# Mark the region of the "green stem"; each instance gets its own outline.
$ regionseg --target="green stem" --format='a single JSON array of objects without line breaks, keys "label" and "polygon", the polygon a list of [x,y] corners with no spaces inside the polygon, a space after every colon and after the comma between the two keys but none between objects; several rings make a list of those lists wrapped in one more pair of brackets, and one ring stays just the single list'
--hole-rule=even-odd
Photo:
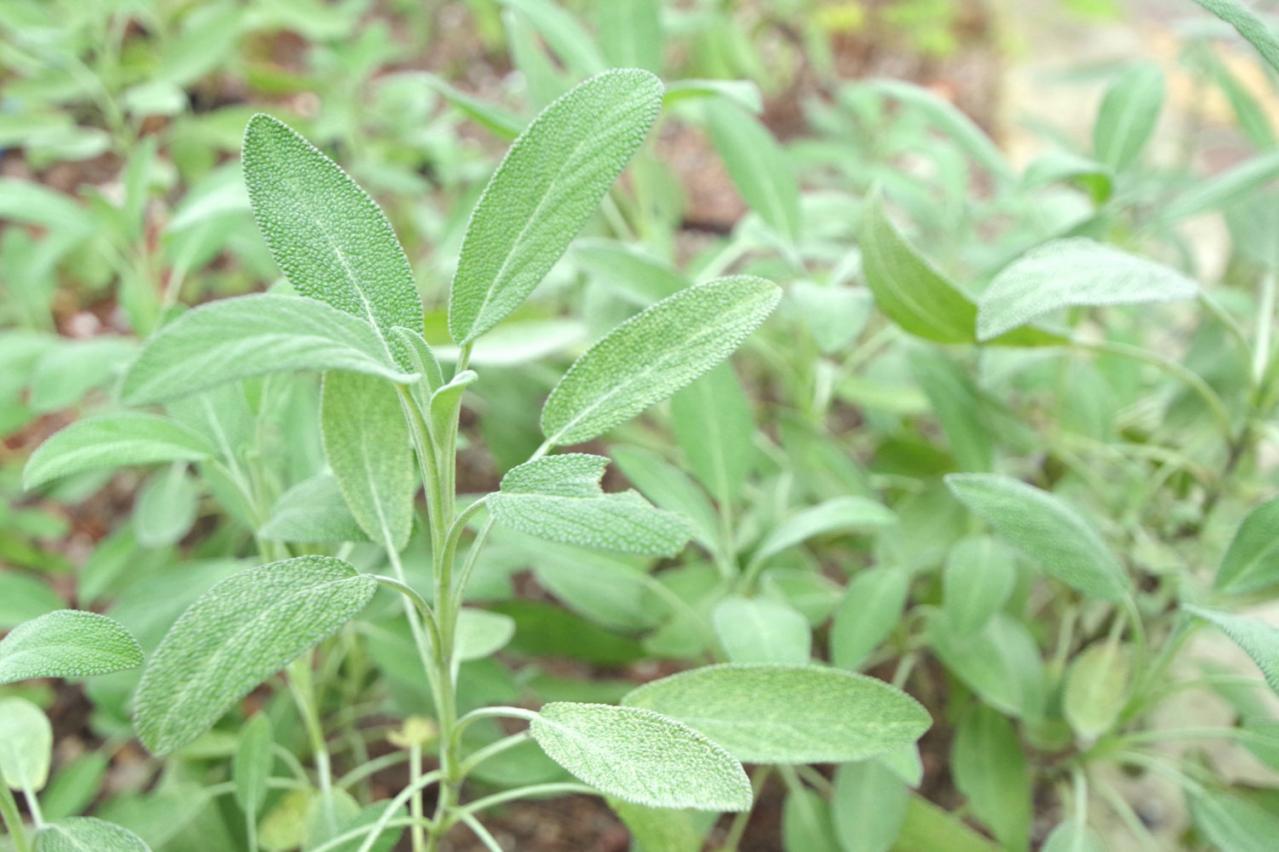
[{"label": "green stem", "polygon": [[309,653],[289,664],[287,680],[310,742],[316,766],[319,787],[323,801],[323,814],[330,833],[336,832],[338,827],[333,808],[331,766],[330,756],[320,722],[317,704],[313,689],[310,666],[311,659]]},{"label": "green stem", "polygon": [[[393,815],[408,802],[410,798],[428,786],[439,781],[441,776],[440,771],[432,771],[411,782],[387,804],[378,820],[372,825],[366,828],[362,827],[335,838],[309,851],[312,852],[328,852],[363,836],[363,841],[357,852],[369,852],[382,832],[396,823]],[[426,820],[428,831],[434,832],[436,827],[433,821]]]},{"label": "green stem", "polygon": [[478,799],[455,811],[450,820],[450,824],[466,815],[470,815],[485,809],[508,802],[531,797],[567,794],[576,794],[598,795],[600,791],[590,786],[575,782],[549,782],[551,783],[536,784],[504,791]]},{"label": "green stem", "polygon": [[495,838],[485,829],[481,823],[468,813],[463,813],[459,815],[459,820],[471,830],[486,848],[490,852],[503,852],[502,848]]},{"label": "green stem", "polygon": [[[719,852],[736,852],[743,838],[754,809],[739,812],[735,814],[724,842],[719,848]],[[771,766],[760,766],[753,769],[752,777],[753,798],[756,802],[771,772]]]},{"label": "green stem", "polygon": [[0,816],[11,839],[12,839],[15,852],[31,852],[31,846],[16,802],[7,784],[0,782]]},{"label": "green stem", "polygon": [[496,741],[478,750],[471,755],[460,765],[459,770],[464,777],[470,774],[475,768],[490,758],[522,744],[530,739],[531,735],[526,731],[521,732]]},{"label": "green stem", "polygon": [[[411,830],[412,846],[415,851],[425,847],[425,835],[421,821],[424,819],[424,808],[420,788],[418,793],[412,797],[410,815],[415,820]],[[420,743],[414,742],[410,749],[410,778],[413,785],[419,784],[423,776],[422,765],[422,749]]]}]

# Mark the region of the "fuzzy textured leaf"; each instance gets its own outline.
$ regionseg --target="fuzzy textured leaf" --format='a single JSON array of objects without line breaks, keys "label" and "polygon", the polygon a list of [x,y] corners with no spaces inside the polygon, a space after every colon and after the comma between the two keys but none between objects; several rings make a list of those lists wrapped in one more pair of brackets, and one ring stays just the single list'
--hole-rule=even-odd
[{"label": "fuzzy textured leaf", "polygon": [[1003,606],[1014,590],[1017,574],[1014,555],[1005,545],[990,536],[974,536],[960,541],[950,549],[943,571],[943,608],[950,625],[959,633],[972,633],[982,628]]},{"label": "fuzzy textured leaf", "polygon": [[810,661],[811,632],[806,618],[786,604],[766,599],[750,599],[739,597],[728,597],[718,604],[712,614],[713,625],[730,662],[739,663],[772,663],[802,666]]},{"label": "fuzzy textured leaf", "polygon": [[978,339],[986,341],[1033,321],[1052,311],[1067,307],[1139,304],[1194,298],[1198,292],[1198,285],[1172,268],[1086,238],[1071,238],[1048,243],[1031,251],[1002,270],[979,299],[977,323]]},{"label": "fuzzy textured leaf", "polygon": [[761,562],[787,549],[814,537],[843,532],[867,532],[876,530],[896,523],[896,515],[882,504],[865,497],[848,496],[835,498],[801,511],[783,520],[765,538],[752,557],[753,561]]},{"label": "fuzzy textured leaf", "polygon": [[555,387],[544,405],[540,425],[549,442],[557,445],[577,443],[594,438],[682,388],[726,358],[768,317],[780,298],[780,289],[769,281],[749,276],[730,276],[679,291],[624,322],[582,355]]},{"label": "fuzzy textured leaf", "polygon": [[243,143],[243,172],[256,222],[273,256],[297,291],[365,321],[378,331],[389,354],[393,328],[421,329],[423,310],[411,267],[388,220],[374,201],[340,167],[284,123],[260,113],[249,121]]},{"label": "fuzzy textured leaf", "polygon": [[784,151],[774,137],[758,120],[729,100],[717,98],[706,105],[706,116],[712,142],[723,161],[736,188],[751,209],[780,235],[790,241],[798,240],[801,228],[799,187]]},{"label": "fuzzy textured leaf", "polygon": [[35,678],[80,678],[136,668],[143,664],[142,651],[136,640],[120,625],[108,617],[90,612],[71,610],[59,610],[19,625],[0,641],[0,684]]},{"label": "fuzzy textured leaf", "polygon": [[991,474],[952,474],[945,478],[947,486],[956,497],[986,522],[1002,537],[1021,550],[1055,577],[1087,595],[1109,601],[1119,601],[1129,592],[1130,584],[1124,568],[1093,527],[1071,507],[1055,495],[1008,477]]},{"label": "fuzzy textured leaf", "polygon": [[150,852],[150,847],[138,836],[124,827],[91,817],[69,817],[48,824],[35,835],[35,852]]},{"label": "fuzzy textured leaf", "polygon": [[23,488],[31,489],[57,478],[87,471],[107,469],[130,465],[146,465],[177,461],[200,461],[214,455],[214,447],[203,436],[178,422],[159,415],[136,412],[122,412],[78,420],[51,436],[30,457],[23,471]]},{"label": "fuzzy textured leaf", "polygon": [[1093,128],[1093,146],[1096,159],[1118,172],[1125,170],[1135,162],[1153,134],[1164,99],[1164,81],[1162,72],[1154,64],[1140,64],[1123,73],[1106,92]]},{"label": "fuzzy textured leaf", "polygon": [[270,716],[264,712],[259,712],[243,727],[235,754],[233,755],[231,771],[235,798],[243,811],[255,817],[261,811],[269,791],[268,782],[275,759],[273,750],[274,740]]},{"label": "fuzzy textured leaf", "polygon": [[349,564],[331,557],[306,556],[248,569],[220,582],[202,596],[176,621],[148,662],[135,696],[135,723],[141,740],[153,754],[166,754],[196,739],[213,725],[228,708],[266,678],[334,632],[363,609],[378,588],[373,577],[358,574]]},{"label": "fuzzy textured leaf", "polygon": [[754,460],[753,438],[755,429],[749,402],[730,362],[725,361],[672,396],[670,406],[674,432],[693,472],[720,504],[735,502]]},{"label": "fuzzy textured leaf", "polygon": [[896,841],[904,824],[910,799],[910,789],[877,759],[842,764],[836,771],[832,799],[832,812],[835,830],[843,852],[888,852]]},{"label": "fuzzy textured leaf", "polygon": [[332,473],[324,472],[302,481],[285,492],[276,503],[269,518],[259,531],[259,535],[266,540],[302,543],[318,543],[356,541],[364,541],[367,537],[351,513],[336,478]]},{"label": "fuzzy textured leaf", "polygon": [[661,111],[662,83],[649,72],[636,69],[609,70],[590,78],[548,105],[515,141],[477,202],[463,244],[448,303],[450,336],[460,344],[467,344],[497,324],[527,298],[562,255],[641,144]]},{"label": "fuzzy textured leaf", "polygon": [[48,778],[52,746],[52,728],[48,719],[40,708],[22,697],[0,698],[0,780],[11,789],[38,791],[43,788]]},{"label": "fuzzy textured leaf", "polygon": [[848,585],[842,602],[834,617],[829,636],[831,660],[837,666],[850,670],[860,668],[877,646],[885,640],[900,620],[909,594],[910,573],[889,564],[859,571]]},{"label": "fuzzy textured leaf", "polygon": [[740,764],[729,753],[689,726],[649,710],[604,705],[559,702],[545,705],[529,727],[534,739],[550,757],[581,780],[620,800],[651,807],[682,808],[716,811],[746,811],[753,805],[752,786]]},{"label": "fuzzy textured leaf", "polygon": [[1251,657],[1263,674],[1267,683],[1273,691],[1279,694],[1279,630],[1257,619],[1186,605],[1185,610],[1211,623],[1222,631]]},{"label": "fuzzy textured leaf", "polygon": [[1232,540],[1218,570],[1214,584],[1217,589],[1230,593],[1250,593],[1279,584],[1279,499],[1273,499],[1252,509],[1241,523]]},{"label": "fuzzy textured leaf", "polygon": [[256,294],[214,301],[183,314],[151,337],[125,377],[122,393],[127,404],[139,405],[176,399],[232,381],[273,372],[311,370],[341,370],[377,376],[399,383],[415,382],[417,375],[406,371],[394,362],[372,326],[322,302],[291,296]]},{"label": "fuzzy textured leaf", "polygon": [[1240,0],[1194,0],[1201,6],[1228,23],[1242,36],[1253,45],[1272,69],[1279,72],[1279,39],[1265,23]]},{"label": "fuzzy textured leaf", "polygon": [[786,764],[859,760],[881,754],[918,739],[932,724],[928,712],[909,695],[879,680],[821,666],[796,666],[728,664],[695,669],[643,685],[625,696],[624,705],[648,708],[680,720],[703,732],[744,762]]}]

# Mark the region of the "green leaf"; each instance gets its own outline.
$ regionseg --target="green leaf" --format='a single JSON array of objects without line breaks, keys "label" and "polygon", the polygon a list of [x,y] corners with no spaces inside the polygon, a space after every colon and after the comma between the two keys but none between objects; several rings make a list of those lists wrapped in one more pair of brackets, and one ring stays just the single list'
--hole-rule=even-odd
[{"label": "green leaf", "polygon": [[499,651],[509,643],[515,632],[515,623],[513,619],[503,614],[478,609],[464,608],[458,611],[455,642],[455,655],[458,660],[464,661],[483,659]]},{"label": "green leaf", "polygon": [[1252,509],[1237,529],[1218,570],[1214,583],[1215,589],[1232,594],[1256,592],[1279,583],[1279,499],[1273,499]]},{"label": "green leaf", "polygon": [[1236,793],[1222,790],[1202,790],[1189,796],[1190,812],[1194,824],[1210,843],[1218,849],[1230,852],[1268,852],[1273,849],[1275,836],[1279,836],[1279,816],[1261,805]]},{"label": "green leaf", "polygon": [[927,711],[911,697],[882,681],[848,672],[816,666],[796,666],[728,664],[695,669],[643,685],[625,696],[624,705],[648,708],[685,722],[720,743],[743,762],[790,764],[858,760],[877,755],[918,739],[932,723]]},{"label": "green leaf", "polygon": [[460,113],[495,135],[499,139],[507,141],[514,140],[519,134],[525,123],[521,119],[503,109],[455,88],[438,75],[426,73],[422,75],[423,81],[435,91]]},{"label": "green leaf", "polygon": [[233,704],[269,676],[331,634],[361,611],[375,593],[378,583],[370,576],[358,574],[348,563],[330,557],[306,556],[248,569],[220,582],[203,595],[176,621],[147,664],[135,697],[135,724],[142,743],[154,754],[166,754],[191,742],[211,727]]},{"label": "green leaf", "polygon": [[721,157],[736,188],[751,209],[782,237],[793,243],[800,237],[802,225],[798,184],[784,151],[774,137],[761,122],[731,101],[718,99],[706,103],[706,118],[712,143]]},{"label": "green leaf", "polygon": [[765,599],[750,599],[733,596],[721,601],[712,612],[712,623],[730,662],[737,663],[773,663],[789,665],[802,665],[809,662],[811,653],[811,634],[807,620],[787,604]]},{"label": "green leaf", "polygon": [[11,789],[37,791],[44,787],[48,777],[52,748],[52,729],[49,721],[40,708],[23,698],[0,698],[0,780]]},{"label": "green leaf", "polygon": [[956,632],[943,613],[933,613],[926,624],[929,645],[949,670],[988,704],[1004,712],[1026,719],[1036,719],[1042,716],[1047,696],[1047,685],[1043,662],[1038,646],[1023,623],[1001,612],[994,615],[979,632],[970,635]]},{"label": "green leaf", "polygon": [[1058,824],[1047,837],[1042,848],[1042,852],[1106,852],[1106,845],[1100,836],[1092,829],[1085,824],[1081,824],[1076,820],[1072,819]]},{"label": "green leaf", "polygon": [[687,725],[646,709],[560,702],[545,705],[529,726],[533,738],[552,759],[583,781],[618,799],[646,806],[717,811],[749,811],[754,800],[751,784],[740,764],[723,749]]},{"label": "green leaf", "polygon": [[687,473],[664,459],[656,452],[632,446],[614,446],[609,450],[618,467],[632,484],[658,507],[682,516],[691,523],[693,537],[709,550],[713,550],[719,537],[719,519],[714,508],[705,494]]},{"label": "green leaf", "polygon": [[843,852],[888,852],[897,840],[905,820],[911,796],[909,788],[877,759],[842,764],[836,771],[831,805],[836,833]]},{"label": "green leaf", "polygon": [[1054,495],[1011,478],[993,474],[950,474],[944,480],[952,493],[972,511],[988,523],[1001,536],[1034,560],[1053,576],[1089,596],[1110,601],[1120,601],[1129,593],[1130,583],[1122,565],[1092,526],[1071,507]]},{"label": "green leaf", "polygon": [[10,570],[0,573],[0,629],[10,629],[21,623],[55,610],[63,609],[64,603],[61,597],[49,587],[47,583],[26,574]]},{"label": "green leaf", "polygon": [[1140,304],[1194,298],[1199,291],[1198,284],[1171,268],[1086,238],[1072,238],[1047,243],[1027,253],[1001,271],[980,298],[977,321],[978,339],[985,341],[1031,322],[1050,312],[1067,307]]},{"label": "green leaf", "polygon": [[540,113],[510,148],[477,203],[466,233],[450,295],[449,328],[452,338],[460,344],[469,343],[497,324],[528,297],[564,252],[641,144],[661,111],[662,85],[651,73],[635,69],[607,71],[588,79],[559,98]]},{"label": "green leaf", "polygon": [[326,303],[369,324],[378,331],[389,357],[393,328],[422,329],[423,310],[411,267],[388,220],[374,201],[341,168],[289,127],[268,115],[257,114],[248,122],[243,143],[243,170],[255,219],[275,260],[299,293]]},{"label": "green leaf", "polygon": [[608,494],[598,484],[608,460],[603,457],[580,454],[565,454],[541,458],[513,468],[503,478],[501,491],[486,498],[488,509],[498,523],[529,535],[561,543],[630,553],[675,556],[689,540],[689,529],[681,517],[654,507],[633,491]]},{"label": "green leaf", "polygon": [[275,504],[269,518],[258,532],[264,540],[303,543],[322,543],[366,540],[366,536],[350,511],[335,476],[325,471],[305,480],[286,491]]},{"label": "green leaf", "polygon": [[133,524],[137,542],[144,547],[159,548],[175,544],[190,530],[198,515],[200,491],[197,481],[187,475],[187,463],[179,462],[153,474],[139,492],[134,504]]},{"label": "green leaf", "polygon": [[601,48],[609,63],[616,67],[629,67],[642,68],[655,74],[660,73],[662,64],[663,42],[660,0],[614,0],[610,2],[595,5],[596,20]]},{"label": "green leaf", "polygon": [[1094,155],[1101,162],[1118,172],[1126,170],[1134,163],[1153,134],[1164,99],[1164,78],[1157,65],[1142,63],[1127,70],[1106,90],[1093,130]]},{"label": "green leaf", "polygon": [[807,327],[822,354],[834,354],[852,342],[864,328],[869,318],[873,302],[865,290],[833,285],[823,285],[804,280],[792,282],[787,291],[787,297]]},{"label": "green leaf", "polygon": [[870,655],[900,622],[909,591],[910,576],[907,571],[889,565],[860,570],[848,585],[841,604],[834,617],[829,637],[831,661],[841,668],[853,670],[860,668]]},{"label": "green leaf", "polygon": [[997,540],[988,536],[975,536],[961,540],[950,549],[943,571],[943,608],[950,625],[960,633],[969,634],[981,629],[1005,604],[1013,592],[1017,576],[1015,558],[1008,548]]},{"label": "green leaf", "polygon": [[1070,664],[1062,697],[1063,715],[1077,735],[1087,742],[1091,742],[1110,730],[1127,702],[1129,685],[1133,676],[1130,659],[1126,649],[1112,641],[1101,641],[1093,644],[1077,655]]},{"label": "green leaf", "polygon": [[321,425],[325,455],[353,517],[368,537],[388,550],[402,551],[407,543],[412,530],[413,502],[418,483],[409,433],[395,387],[379,379],[354,373],[330,372],[325,374],[321,399]]},{"label": "green leaf", "polygon": [[783,804],[782,817],[782,845],[785,852],[839,852],[840,847],[835,835],[830,804],[815,792],[798,785],[791,787]]},{"label": "green leaf", "polygon": [[0,684],[35,678],[79,678],[137,668],[143,664],[142,652],[136,640],[121,626],[110,618],[95,613],[72,610],[59,610],[19,625],[0,641]]},{"label": "green leaf", "polygon": [[23,472],[23,487],[31,489],[63,476],[130,465],[145,465],[179,461],[199,461],[209,458],[215,451],[212,445],[200,434],[171,419],[157,415],[132,412],[122,412],[78,420],[48,438],[29,458]]},{"label": "green leaf", "polygon": [[478,374],[470,370],[464,370],[456,375],[447,383],[434,392],[430,397],[428,427],[437,443],[443,441],[457,421],[462,399],[467,387],[478,379]]},{"label": "green leaf", "polygon": [[128,404],[139,405],[176,399],[232,381],[273,372],[311,370],[343,370],[376,376],[407,385],[418,377],[404,371],[391,359],[373,327],[322,302],[290,296],[256,294],[214,301],[183,314],[151,337],[125,377],[122,396]]},{"label": "green leaf", "polygon": [[1279,71],[1279,40],[1267,25],[1240,0],[1195,0],[1199,5],[1228,23],[1242,36],[1253,45],[1272,69]]},{"label": "green leaf", "polygon": [[108,756],[99,752],[89,751],[62,764],[42,794],[40,805],[46,820],[56,821],[66,817],[78,815],[88,808],[98,797],[111,762]]},{"label": "green leaf", "polygon": [[609,804],[629,831],[635,852],[699,852],[703,849],[705,830],[698,821],[696,811],[651,808],[611,799]]},{"label": "green leaf", "polygon": [[37,832],[35,839],[35,852],[150,852],[150,847],[134,833],[118,825],[91,817],[72,817],[49,823]]},{"label": "green leaf", "polygon": [[719,504],[732,504],[739,500],[743,485],[756,455],[753,444],[755,428],[749,402],[731,365],[727,360],[672,396],[670,406],[675,435],[693,472]]},{"label": "green leaf", "polygon": [[911,796],[905,822],[895,848],[905,850],[944,849],[948,852],[997,852],[1000,847],[974,830],[961,817],[934,804],[917,792]]},{"label": "green leaf", "polygon": [[235,798],[241,809],[254,821],[264,805],[269,791],[268,783],[275,760],[273,749],[274,739],[270,717],[264,712],[259,712],[242,728],[235,753],[232,759],[231,772]]},{"label": "green leaf", "polygon": [[573,444],[594,438],[682,388],[728,357],[765,319],[780,299],[780,289],[768,281],[746,275],[713,280],[678,292],[624,322],[582,355],[552,391],[542,411],[541,426],[550,444]]},{"label": "green leaf", "polygon": [[761,563],[789,548],[815,537],[839,533],[858,532],[872,532],[896,523],[896,514],[879,503],[866,497],[846,496],[832,499],[794,514],[780,522],[762,541],[752,556],[752,562]]},{"label": "green leaf", "polygon": [[1017,732],[1011,723],[996,712],[981,705],[975,705],[960,723],[952,750],[952,770],[956,785],[967,798],[974,815],[989,827],[1005,848],[1024,849],[1028,847],[1032,818],[1031,777]]},{"label": "green leaf", "polygon": [[1182,194],[1163,206],[1158,212],[1160,223],[1166,225],[1214,209],[1225,207],[1247,194],[1273,181],[1279,174],[1279,151],[1267,151],[1209,179],[1197,181]]},{"label": "green leaf", "polygon": [[607,64],[591,37],[573,15],[549,0],[500,0],[504,5],[517,10],[524,15],[547,45],[574,75],[585,76],[603,71]]},{"label": "green leaf", "polygon": [[1257,619],[1207,609],[1189,605],[1182,605],[1186,611],[1208,621],[1221,630],[1251,657],[1261,670],[1269,687],[1279,694],[1279,630]]}]

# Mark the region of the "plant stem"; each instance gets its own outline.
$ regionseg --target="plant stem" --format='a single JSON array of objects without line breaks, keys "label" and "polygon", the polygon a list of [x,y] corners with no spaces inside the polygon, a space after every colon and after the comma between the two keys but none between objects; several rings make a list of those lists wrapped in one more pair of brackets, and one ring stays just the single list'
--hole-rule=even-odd
[{"label": "plant stem", "polygon": [[287,680],[312,747],[323,804],[323,812],[330,834],[337,831],[336,818],[333,809],[331,765],[330,757],[320,721],[316,699],[313,689],[310,666],[311,658],[308,653],[289,665]]},{"label": "plant stem", "polygon": [[[425,835],[421,821],[424,817],[424,811],[421,791],[419,788],[417,793],[412,797],[410,815],[415,820],[411,828],[412,845],[414,850],[422,849],[425,844]],[[411,783],[415,786],[419,784],[423,775],[422,768],[422,749],[420,743],[414,742],[410,749],[410,773]]]},{"label": "plant stem", "polygon": [[538,796],[544,796],[563,794],[576,794],[598,795],[599,791],[595,788],[578,782],[550,782],[506,790],[478,799],[457,810],[451,818],[451,823],[482,810],[511,801]]},{"label": "plant stem", "polygon": [[0,782],[0,816],[13,843],[15,852],[31,852],[31,846],[16,802],[11,792],[6,784]]},{"label": "plant stem", "polygon": [[39,802],[34,792],[28,787],[23,787],[22,793],[35,827],[37,831],[44,827],[45,824]]}]

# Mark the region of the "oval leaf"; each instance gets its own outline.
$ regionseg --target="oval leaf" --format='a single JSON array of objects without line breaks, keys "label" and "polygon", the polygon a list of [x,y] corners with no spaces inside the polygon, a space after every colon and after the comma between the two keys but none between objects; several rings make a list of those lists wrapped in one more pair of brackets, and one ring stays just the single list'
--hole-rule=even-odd
[{"label": "oval leaf", "polygon": [[990,474],[950,474],[945,479],[946,485],[957,498],[992,527],[999,535],[1024,552],[1055,577],[1087,595],[1109,601],[1121,601],[1129,591],[1129,580],[1122,566],[1091,525],[1061,499],[1052,494],[1005,476]]},{"label": "oval leaf", "polygon": [[1184,609],[1216,626],[1249,655],[1261,670],[1268,685],[1279,695],[1279,630],[1257,619],[1186,605]]},{"label": "oval leaf", "polygon": [[274,740],[270,717],[264,712],[259,712],[243,727],[233,760],[231,770],[235,799],[245,813],[255,818],[264,805],[268,791],[268,782],[274,763]]},{"label": "oval leaf", "polygon": [[135,697],[135,723],[141,740],[153,754],[166,754],[198,738],[216,722],[228,708],[274,672],[340,628],[366,605],[378,587],[373,577],[358,574],[351,565],[332,557],[306,556],[252,568],[220,582],[196,601],[173,625],[146,666]]},{"label": "oval leaf", "polygon": [[753,791],[743,768],[729,753],[687,725],[646,709],[560,702],[545,705],[530,725],[530,733],[547,755],[577,777],[607,794],[632,803],[653,807],[680,808],[715,811],[746,811],[752,807]]},{"label": "oval leaf", "polygon": [[1279,499],[1274,499],[1256,507],[1248,513],[1234,535],[1215,578],[1215,587],[1222,591],[1236,594],[1253,592],[1279,584]]},{"label": "oval leaf", "polygon": [[52,744],[52,729],[49,721],[40,708],[25,699],[14,697],[0,699],[0,781],[11,789],[37,791],[45,786],[50,768]]},{"label": "oval leaf", "polygon": [[648,708],[688,723],[728,749],[739,760],[752,763],[796,764],[858,760],[884,753],[918,739],[932,723],[927,710],[904,692],[873,678],[824,667],[727,664],[696,669],[646,684],[628,694],[622,702],[627,706]]},{"label": "oval leaf", "polygon": [[1118,172],[1125,170],[1134,163],[1153,134],[1164,99],[1164,77],[1157,65],[1141,64],[1124,73],[1105,93],[1093,130],[1094,154],[1099,161]]},{"label": "oval leaf", "polygon": [[706,116],[712,142],[723,161],[736,188],[751,209],[781,236],[790,241],[798,240],[801,231],[799,187],[783,149],[765,126],[730,100],[718,99],[706,104]]},{"label": "oval leaf", "polygon": [[719,603],[712,614],[714,628],[730,661],[737,663],[771,663],[795,665],[805,665],[810,660],[811,632],[805,617],[785,604],[765,599],[749,599],[730,596]]},{"label": "oval leaf", "polygon": [[549,444],[572,444],[592,439],[679,390],[729,356],[769,315],[780,298],[780,289],[769,281],[749,276],[735,276],[715,280],[680,291],[622,323],[580,357],[550,394],[542,411],[541,424]]},{"label": "oval leaf", "polygon": [[35,852],[150,852],[150,847],[134,833],[118,825],[91,817],[71,817],[47,824],[35,835]]},{"label": "oval leaf", "polygon": [[57,478],[93,470],[112,469],[120,466],[157,464],[167,462],[204,460],[214,454],[214,448],[203,436],[178,422],[162,416],[136,412],[123,412],[78,420],[50,437],[31,455],[23,471],[23,488],[31,489]]},{"label": "oval leaf", "polygon": [[464,345],[493,327],[525,300],[561,256],[640,145],[660,113],[663,84],[650,73],[635,69],[606,71],[583,82],[545,108],[513,144],[478,201],[465,236],[449,302],[449,331],[454,340]]},{"label": "oval leaf", "polygon": [[95,613],[61,609],[17,626],[0,643],[0,685],[36,677],[78,678],[132,669],[143,665],[142,651],[136,640],[120,625],[112,619]]}]

